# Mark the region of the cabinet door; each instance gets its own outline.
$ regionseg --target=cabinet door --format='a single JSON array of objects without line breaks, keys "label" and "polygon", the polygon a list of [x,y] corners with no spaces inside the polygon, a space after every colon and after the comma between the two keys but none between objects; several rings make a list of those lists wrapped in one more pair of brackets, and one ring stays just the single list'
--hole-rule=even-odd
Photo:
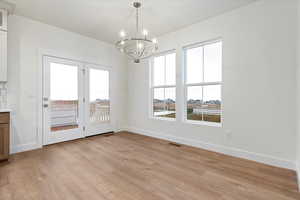
[{"label": "cabinet door", "polygon": [[7,10],[3,9],[0,9],[0,30],[4,30],[7,31],[7,18],[8,14]]},{"label": "cabinet door", "polygon": [[7,124],[0,124],[0,160],[7,159],[9,154],[9,125]]},{"label": "cabinet door", "polygon": [[0,31],[0,82],[6,82],[7,80],[7,32],[3,31]]}]

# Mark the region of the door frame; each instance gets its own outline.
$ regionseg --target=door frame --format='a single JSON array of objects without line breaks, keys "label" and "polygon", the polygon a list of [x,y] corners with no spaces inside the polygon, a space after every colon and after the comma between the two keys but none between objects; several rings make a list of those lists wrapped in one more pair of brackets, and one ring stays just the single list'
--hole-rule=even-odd
[{"label": "door frame", "polygon": [[[38,65],[37,74],[37,98],[36,96],[37,107],[36,124],[37,122],[36,131],[36,144],[31,144],[36,148],[41,148],[45,145],[44,142],[43,111],[43,57],[46,56],[74,61],[80,62],[86,65],[94,65],[101,66],[106,69],[110,70],[110,88],[113,88],[113,82],[111,77],[112,77],[113,68],[110,64],[100,63],[98,58],[92,57],[82,56],[77,54],[73,54],[68,51],[53,50],[49,49],[43,49],[41,48],[37,50],[37,61]],[[111,109],[111,118],[112,130],[115,130],[114,123],[113,107],[111,106],[110,111]],[[110,90],[110,96],[112,102],[112,90]]]}]

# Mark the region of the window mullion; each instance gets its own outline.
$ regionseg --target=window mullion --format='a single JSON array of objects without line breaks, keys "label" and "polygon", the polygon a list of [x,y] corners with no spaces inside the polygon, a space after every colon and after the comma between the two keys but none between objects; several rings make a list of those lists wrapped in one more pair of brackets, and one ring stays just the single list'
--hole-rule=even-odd
[{"label": "window mullion", "polygon": [[[205,60],[204,62],[205,57],[204,59],[205,53],[205,46],[201,47],[203,48],[202,51],[202,80],[204,84],[205,76],[204,78],[205,74],[205,65],[204,67]],[[204,112],[203,108],[204,102],[204,97],[203,99],[204,95],[204,85],[200,86],[202,87],[202,110],[201,108],[202,112],[202,121],[204,121],[204,115],[203,111]]]},{"label": "window mullion", "polygon": [[[167,85],[166,76],[166,54],[164,57],[164,84]],[[166,112],[166,93],[165,95],[166,88],[164,88],[164,109]]]},{"label": "window mullion", "polygon": [[177,86],[175,85],[163,85],[159,86],[155,86],[151,88],[156,88],[154,89],[159,88],[172,88]]},{"label": "window mullion", "polygon": [[222,82],[205,82],[201,83],[196,83],[186,84],[186,86],[202,86],[217,85],[222,85]]},{"label": "window mullion", "polygon": [[202,82],[204,82],[205,78],[204,80],[205,73],[204,70],[205,72],[204,68],[205,70],[204,63],[204,57],[205,53],[204,55],[205,47],[206,46],[201,47],[203,48],[202,51]]},{"label": "window mullion", "polygon": [[202,109],[201,107],[202,112],[201,110],[202,117],[202,121],[204,121],[203,107],[204,103],[203,97],[204,95],[204,86],[201,86],[202,94],[202,98],[201,96],[202,100],[201,98],[202,102],[202,107],[201,105]]}]

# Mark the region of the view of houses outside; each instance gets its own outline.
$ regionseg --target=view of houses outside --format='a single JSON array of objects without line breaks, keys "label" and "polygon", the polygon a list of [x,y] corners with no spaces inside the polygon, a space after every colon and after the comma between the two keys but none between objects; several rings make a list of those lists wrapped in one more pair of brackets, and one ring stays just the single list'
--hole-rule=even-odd
[{"label": "view of houses outside", "polygon": [[191,99],[187,101],[187,119],[190,120],[204,121],[213,122],[217,122],[217,123],[221,122],[221,101],[217,100],[212,100],[204,102],[201,100],[197,100]]},{"label": "view of houses outside", "polygon": [[[217,123],[221,122],[221,101],[219,100],[214,100],[204,101],[197,99],[189,99],[187,102],[187,119],[189,120],[204,121],[213,122],[217,122]],[[176,102],[174,100],[170,99],[165,100],[165,101],[157,99],[154,99],[153,105],[154,115],[156,117],[176,118],[176,113],[175,104]]]},{"label": "view of houses outside", "polygon": [[221,86],[219,85],[211,85],[209,86],[192,86],[187,88],[187,120],[206,121],[211,122],[215,122],[220,123],[221,121]]},{"label": "view of houses outside", "polygon": [[175,101],[171,99],[164,100],[154,99],[153,106],[154,116],[157,117],[163,117],[172,118],[176,118],[176,112],[175,105]]},{"label": "view of houses outside", "polygon": [[176,118],[176,106],[175,108],[176,100],[176,88],[174,87],[170,87],[172,88],[156,88],[154,89],[153,108],[154,116],[157,117]]}]

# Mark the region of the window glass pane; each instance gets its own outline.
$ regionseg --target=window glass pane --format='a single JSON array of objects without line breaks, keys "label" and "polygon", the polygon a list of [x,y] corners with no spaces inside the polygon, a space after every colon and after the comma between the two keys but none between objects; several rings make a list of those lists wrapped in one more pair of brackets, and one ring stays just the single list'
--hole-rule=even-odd
[{"label": "window glass pane", "polygon": [[194,48],[186,50],[186,68],[187,78],[186,82],[189,83],[198,83],[203,82],[203,47],[197,47],[199,48]]},{"label": "window glass pane", "polygon": [[161,57],[156,57],[154,58],[153,75],[153,85],[155,86],[164,85],[165,83],[165,57],[163,56],[159,56]]},{"label": "window glass pane", "polygon": [[212,44],[204,46],[204,81],[207,82],[215,82],[222,81],[222,42]]},{"label": "window glass pane", "polygon": [[220,123],[221,121],[221,85],[211,85],[209,86],[204,86],[203,89],[203,113],[203,120],[205,121],[212,122],[216,122]]},{"label": "window glass pane", "polygon": [[173,88],[165,88],[165,104],[166,108],[165,113],[163,117],[174,118],[176,118],[176,109],[175,105],[176,101],[176,89],[175,87]]},{"label": "window glass pane", "polygon": [[191,86],[187,88],[187,119],[189,120],[193,120],[202,121],[202,108],[203,104],[202,97],[202,86]]},{"label": "window glass pane", "polygon": [[166,55],[166,85],[175,85],[176,83],[176,55],[177,54],[174,53]]},{"label": "window glass pane", "polygon": [[158,117],[164,114],[165,109],[164,96],[164,88],[156,88],[154,89],[153,106],[153,111],[154,116]]},{"label": "window glass pane", "polygon": [[50,63],[50,104],[51,114],[50,118],[51,122],[51,130],[52,132],[78,128],[78,70],[78,66],[67,65],[56,63]]},{"label": "window glass pane", "polygon": [[89,80],[90,102],[90,122],[93,123],[99,123],[106,122],[110,120],[110,109],[109,88],[109,72],[104,70],[92,69],[90,69],[89,72],[90,80]]}]

